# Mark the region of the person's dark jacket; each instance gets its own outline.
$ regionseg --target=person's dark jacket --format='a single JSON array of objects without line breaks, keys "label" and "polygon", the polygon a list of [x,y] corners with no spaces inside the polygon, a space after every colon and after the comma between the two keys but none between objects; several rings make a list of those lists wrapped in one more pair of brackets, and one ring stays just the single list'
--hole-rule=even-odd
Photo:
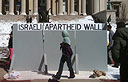
[{"label": "person's dark jacket", "polygon": [[119,63],[128,64],[128,51],[126,50],[128,47],[128,28],[121,28],[117,29],[117,30],[113,37],[114,43],[112,49],[112,55],[114,59],[117,59],[114,61],[118,61]]},{"label": "person's dark jacket", "polygon": [[8,42],[8,48],[13,48],[13,42],[12,31],[10,34],[9,44]]},{"label": "person's dark jacket", "polygon": [[114,42],[112,38],[114,34],[114,33],[111,29],[109,32],[109,43],[108,48],[110,51],[113,45],[113,41]]},{"label": "person's dark jacket", "polygon": [[62,55],[70,56],[74,55],[73,54],[72,50],[69,44],[62,42],[60,45],[60,49],[62,49]]}]

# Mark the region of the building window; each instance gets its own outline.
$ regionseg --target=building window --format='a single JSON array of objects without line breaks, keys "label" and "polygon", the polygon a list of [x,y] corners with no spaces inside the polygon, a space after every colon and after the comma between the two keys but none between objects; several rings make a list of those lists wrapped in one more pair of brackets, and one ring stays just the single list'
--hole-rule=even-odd
[{"label": "building window", "polygon": [[66,0],[63,0],[63,12],[65,15],[66,11]]},{"label": "building window", "polygon": [[5,0],[5,11],[9,11],[9,0]]},{"label": "building window", "polygon": [[111,1],[111,5],[113,10],[116,10],[116,17],[119,17],[120,15],[119,11],[120,13],[121,1]]},{"label": "building window", "polygon": [[45,3],[45,0],[43,0],[43,3]]},{"label": "building window", "polygon": [[75,9],[74,9],[77,13],[79,10],[79,4],[78,6],[79,2],[78,0],[75,0],[75,4],[73,5],[75,5]]},{"label": "building window", "polygon": [[119,17],[119,6],[115,5],[113,8],[115,11],[116,9],[116,17]]},{"label": "building window", "polygon": [[16,14],[19,15],[21,11],[21,2],[22,1],[18,0],[16,2]]}]

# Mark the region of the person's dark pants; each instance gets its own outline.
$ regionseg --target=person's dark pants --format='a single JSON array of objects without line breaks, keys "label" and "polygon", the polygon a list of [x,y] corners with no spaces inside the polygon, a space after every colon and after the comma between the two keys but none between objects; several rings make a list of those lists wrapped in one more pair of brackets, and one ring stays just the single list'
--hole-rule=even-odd
[{"label": "person's dark pants", "polygon": [[74,73],[71,62],[71,56],[69,57],[65,55],[62,55],[60,62],[59,69],[56,75],[57,78],[60,78],[63,70],[63,68],[65,61],[67,62],[67,66],[68,66],[70,72],[70,76],[74,76]]},{"label": "person's dark pants", "polygon": [[119,64],[119,61],[113,54],[112,57],[114,61],[114,66],[112,67],[116,67],[119,68],[117,67],[121,64]]},{"label": "person's dark pants", "polygon": [[112,64],[112,61],[110,57],[111,53],[111,50],[107,50],[107,62],[108,64]]},{"label": "person's dark pants", "polygon": [[120,82],[128,82],[128,65],[126,64],[121,64],[120,69]]}]

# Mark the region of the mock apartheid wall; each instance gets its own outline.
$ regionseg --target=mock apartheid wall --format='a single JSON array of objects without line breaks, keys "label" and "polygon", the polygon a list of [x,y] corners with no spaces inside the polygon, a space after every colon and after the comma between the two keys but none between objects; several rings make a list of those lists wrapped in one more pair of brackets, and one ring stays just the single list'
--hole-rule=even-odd
[{"label": "mock apartheid wall", "polygon": [[15,55],[14,64],[13,69],[15,70],[26,71],[24,70],[28,71],[31,70],[33,71],[38,70],[43,54],[43,44],[42,35],[42,31],[18,31],[17,26],[18,28],[18,25],[14,25],[13,30],[13,52]]},{"label": "mock apartheid wall", "polygon": [[[18,25],[14,25],[14,30],[13,28],[14,34],[14,41],[13,43],[14,49],[13,51],[15,55],[14,66],[12,67],[16,70],[21,70],[25,71],[29,70],[33,71],[38,70],[40,65],[43,54],[46,53],[47,55],[47,60],[48,70],[51,70],[56,71],[58,68],[61,56],[62,55],[60,49],[60,43],[61,43],[63,39],[61,35],[61,31],[44,31],[44,45],[43,43],[42,34],[42,30],[36,31],[37,30],[31,31],[19,31],[18,27],[19,27]],[[74,53],[75,55],[75,51],[78,55],[78,59],[79,69],[81,71],[87,71],[95,69],[103,70],[107,70],[107,57],[106,46],[107,42],[106,37],[107,32],[105,31],[98,30],[96,31],[77,31],[75,36],[75,34],[74,31],[69,31],[71,41],[72,41],[71,47],[72,47]],[[66,66],[64,66],[64,70],[68,70]],[[76,52],[74,47],[75,46],[76,43]],[[67,65],[66,62],[65,65]],[[44,46],[44,50],[43,48]],[[42,28],[42,25],[41,26]],[[43,67],[42,68],[43,70]]]},{"label": "mock apartheid wall", "polygon": [[78,55],[79,68],[81,71],[88,70],[95,70],[93,69],[105,70],[103,71],[107,70],[107,53],[106,55],[107,51],[106,47],[107,41],[106,43],[107,39],[106,37],[107,35],[106,31],[102,30],[103,31],[77,31],[76,36],[76,52]]}]

